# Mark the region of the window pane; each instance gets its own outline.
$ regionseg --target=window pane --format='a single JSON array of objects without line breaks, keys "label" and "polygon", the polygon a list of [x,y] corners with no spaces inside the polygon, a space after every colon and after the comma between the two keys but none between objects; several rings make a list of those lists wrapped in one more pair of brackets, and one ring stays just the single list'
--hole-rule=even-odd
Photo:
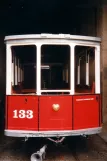
[{"label": "window pane", "polygon": [[29,93],[35,93],[36,91],[36,46],[32,45],[27,45],[25,46],[14,46],[10,49],[12,49],[12,93],[18,94]]},{"label": "window pane", "polygon": [[41,89],[44,90],[44,89],[51,90],[69,90],[70,88],[70,61],[70,47],[67,45],[43,45],[41,48],[41,81]]},{"label": "window pane", "polygon": [[95,93],[95,48],[93,47],[80,46],[76,46],[75,49],[75,92],[78,93]]}]

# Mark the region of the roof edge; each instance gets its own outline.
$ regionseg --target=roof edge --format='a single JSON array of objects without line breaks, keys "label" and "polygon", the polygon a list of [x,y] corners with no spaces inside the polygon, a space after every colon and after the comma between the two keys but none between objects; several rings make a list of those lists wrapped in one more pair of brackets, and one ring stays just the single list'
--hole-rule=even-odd
[{"label": "roof edge", "polygon": [[5,36],[5,40],[4,38],[5,41],[15,40],[30,39],[45,39],[43,38],[48,39],[52,39],[50,38],[57,39],[70,39],[81,40],[96,41],[101,42],[101,38],[99,37],[87,36],[77,35],[63,34],[27,34],[25,35],[15,35]]}]

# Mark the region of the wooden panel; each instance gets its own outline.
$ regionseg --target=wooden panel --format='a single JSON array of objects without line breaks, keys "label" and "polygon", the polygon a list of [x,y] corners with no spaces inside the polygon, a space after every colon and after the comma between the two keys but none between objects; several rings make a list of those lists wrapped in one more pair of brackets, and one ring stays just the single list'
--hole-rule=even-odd
[{"label": "wooden panel", "polygon": [[73,96],[73,129],[82,129],[91,128],[98,127],[100,123],[100,112],[99,114],[100,108],[100,99],[99,95],[83,95],[79,96]]},{"label": "wooden panel", "polygon": [[[39,120],[39,128],[40,132],[42,130],[72,130],[72,96],[41,96],[40,99]],[[57,106],[56,107],[57,110],[55,110],[53,109],[53,105]],[[57,109],[58,106],[59,109]]]},{"label": "wooden panel", "polygon": [[38,130],[38,97],[36,96],[20,96],[16,95],[18,96],[7,96],[7,127],[8,129],[21,130]]}]

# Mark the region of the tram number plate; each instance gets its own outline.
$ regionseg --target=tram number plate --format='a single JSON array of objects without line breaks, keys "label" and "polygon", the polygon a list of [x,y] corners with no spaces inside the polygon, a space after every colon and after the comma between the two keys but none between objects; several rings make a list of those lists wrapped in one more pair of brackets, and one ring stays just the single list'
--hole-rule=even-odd
[{"label": "tram number plate", "polygon": [[14,110],[13,113],[13,118],[23,118],[32,119],[33,117],[33,111],[31,110]]}]

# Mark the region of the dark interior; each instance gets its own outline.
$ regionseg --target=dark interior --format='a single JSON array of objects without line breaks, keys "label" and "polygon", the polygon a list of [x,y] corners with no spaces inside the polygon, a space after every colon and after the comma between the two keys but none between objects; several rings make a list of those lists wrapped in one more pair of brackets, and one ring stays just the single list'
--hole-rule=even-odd
[{"label": "dark interior", "polygon": [[[41,89],[45,90],[66,89],[70,89],[69,82],[70,77],[69,76],[69,69],[70,51],[70,47],[66,45],[43,45],[41,48]],[[15,71],[14,74],[14,83],[13,87],[12,87],[15,92],[22,93],[35,93],[36,91],[36,46],[30,45],[28,46],[13,46],[12,48],[13,60],[13,62],[16,56],[20,61],[20,68],[21,66],[24,70],[24,80],[19,82],[17,76],[17,84],[15,84]],[[63,69],[64,69],[67,64],[68,66],[68,76],[67,81],[63,79]],[[15,62],[14,64],[14,69],[15,67]],[[19,69],[17,69],[17,74]]]},{"label": "dark interior", "polygon": [[[86,46],[88,47],[82,46],[76,46],[75,49],[75,92],[80,93],[95,93],[95,49],[94,47]],[[86,81],[86,62],[89,63],[89,79],[89,83],[87,86]],[[78,75],[77,77],[77,68],[79,64],[79,58],[80,60],[80,82],[81,83],[77,84]],[[88,54],[89,56],[89,62],[88,61]]]},{"label": "dark interior", "polygon": [[[33,89],[34,92],[36,88],[36,46],[32,45],[28,45],[30,46],[16,46],[12,47],[13,56],[13,60],[15,56],[20,60],[20,66],[23,68],[24,72],[24,81],[20,82],[18,82],[18,80],[17,79],[18,84],[16,86],[15,84],[13,88],[19,92],[23,92],[18,90],[20,89],[21,91],[21,88],[24,89]],[[14,73],[14,83],[15,81],[15,71]],[[19,84],[22,86],[19,89]],[[15,65],[14,66],[15,68]]]},{"label": "dark interior", "polygon": [[[41,71],[42,80],[41,85],[42,85],[42,89],[70,89],[69,78],[69,69],[70,47],[66,45],[43,45],[41,49],[42,56],[42,60],[41,63],[47,65],[49,65],[49,69],[45,69]],[[68,65],[68,83],[67,81],[63,79],[63,71],[66,65]],[[45,85],[44,87],[44,83],[45,81]]]},{"label": "dark interior", "polygon": [[[41,89],[46,91],[41,93],[44,94],[55,94],[59,92],[50,92],[52,91],[47,92],[46,90],[69,90],[70,88],[70,49],[69,45],[42,45],[41,48]],[[90,93],[95,92],[95,48],[91,47],[80,46],[76,46],[75,49],[75,92],[78,93]],[[24,69],[24,80],[23,80],[19,82],[18,79],[18,75],[17,78],[17,84],[15,84],[16,80],[15,79],[15,71],[14,74],[14,81],[13,90],[17,93],[36,93],[36,46],[31,45],[27,46],[16,46],[12,47],[13,59],[14,62],[14,57],[16,57],[21,60],[19,65]],[[89,64],[89,83],[87,86],[86,81],[86,62],[90,63]],[[76,80],[79,79],[77,75],[78,71],[79,59],[81,59],[80,62],[80,81],[79,85]],[[86,55],[89,55],[89,61],[86,56]],[[68,92],[63,93],[66,94],[70,92]],[[15,69],[15,64],[14,67]]]}]

